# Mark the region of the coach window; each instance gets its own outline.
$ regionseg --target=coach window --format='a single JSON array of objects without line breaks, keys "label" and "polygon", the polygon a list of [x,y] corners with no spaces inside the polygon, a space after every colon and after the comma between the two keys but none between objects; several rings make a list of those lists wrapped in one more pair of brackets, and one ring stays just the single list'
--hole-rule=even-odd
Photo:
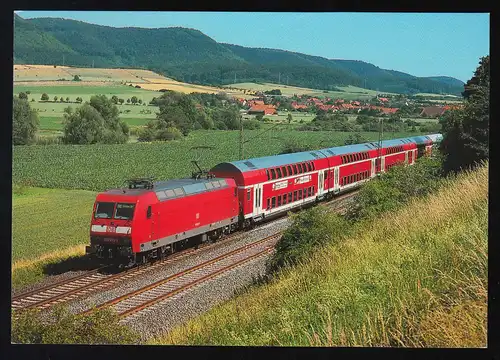
[{"label": "coach window", "polygon": [[308,163],[310,162],[306,163],[307,172],[308,172],[312,171],[310,163]]},{"label": "coach window", "polygon": [[297,199],[297,191],[294,191],[293,194],[293,201],[296,201]]},{"label": "coach window", "polygon": [[281,178],[282,177],[281,168],[277,167],[279,168],[276,168],[277,174],[278,174],[278,178]]},{"label": "coach window", "polygon": [[271,175],[271,179],[276,179],[276,176],[275,169],[270,169]]},{"label": "coach window", "polygon": [[282,197],[282,203],[283,205],[287,204],[287,194],[283,194]]},{"label": "coach window", "polygon": [[268,169],[264,170],[266,171],[267,179],[270,180],[270,176],[269,171]]},{"label": "coach window", "polygon": [[287,177],[288,175],[287,170],[285,165],[284,167],[283,165],[282,170],[283,177]]},{"label": "coach window", "polygon": [[315,170],[315,166],[314,162],[310,163],[312,164],[312,170],[314,171]]},{"label": "coach window", "polygon": [[271,208],[270,207],[270,200],[268,197],[267,202],[267,209]]},{"label": "coach window", "polygon": [[251,189],[247,189],[247,201],[250,201],[251,197]]},{"label": "coach window", "polygon": [[281,206],[281,199],[282,201],[281,195],[278,195],[277,200],[277,205],[278,207]]},{"label": "coach window", "polygon": [[312,189],[312,193],[314,196],[315,192],[315,188],[313,184]]},{"label": "coach window", "polygon": [[288,176],[292,176],[293,174],[292,168],[289,164],[287,167],[288,171]]},{"label": "coach window", "polygon": [[290,193],[292,192],[288,193],[288,203],[291,203],[292,201],[292,193]]},{"label": "coach window", "polygon": [[273,208],[277,207],[276,206],[276,197],[272,197],[271,206]]}]

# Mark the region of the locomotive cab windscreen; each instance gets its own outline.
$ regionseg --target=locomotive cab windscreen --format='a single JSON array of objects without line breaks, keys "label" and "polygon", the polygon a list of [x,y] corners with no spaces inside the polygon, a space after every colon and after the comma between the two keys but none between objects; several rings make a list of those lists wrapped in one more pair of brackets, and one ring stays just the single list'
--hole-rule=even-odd
[{"label": "locomotive cab windscreen", "polygon": [[103,202],[97,202],[95,211],[94,216],[95,219],[105,219],[128,220],[132,220],[134,215],[135,205],[134,203],[125,203]]}]

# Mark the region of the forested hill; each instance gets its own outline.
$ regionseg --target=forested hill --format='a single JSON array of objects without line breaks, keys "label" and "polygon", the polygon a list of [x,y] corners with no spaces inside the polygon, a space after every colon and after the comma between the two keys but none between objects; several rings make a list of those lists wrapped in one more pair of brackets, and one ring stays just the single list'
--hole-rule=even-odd
[{"label": "forested hill", "polygon": [[24,19],[15,14],[14,43],[14,63],[62,65],[63,54],[66,65],[85,67],[91,66],[93,61],[95,67],[138,67],[160,72],[177,80],[194,83],[219,85],[233,83],[236,75],[237,82],[269,82],[323,89],[331,89],[341,85],[353,85],[381,91],[405,93],[430,92],[460,94],[463,89],[463,83],[456,79],[448,77],[438,77],[418,78],[405,73],[382,69],[370,63],[352,60],[334,60],[299,53],[273,49],[250,48],[234,45],[219,43],[197,30],[184,28],[162,28],[156,29],[134,28],[116,28],[85,23],[79,21],[50,18]]}]

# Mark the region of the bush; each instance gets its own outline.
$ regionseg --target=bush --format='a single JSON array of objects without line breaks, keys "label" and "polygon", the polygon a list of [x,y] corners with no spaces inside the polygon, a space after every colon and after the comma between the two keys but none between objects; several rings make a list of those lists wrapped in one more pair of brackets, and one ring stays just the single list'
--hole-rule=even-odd
[{"label": "bush", "polygon": [[249,130],[261,129],[261,123],[257,120],[243,120],[242,123],[243,128]]},{"label": "bush", "polygon": [[138,130],[138,141],[145,142],[149,142],[154,140],[156,131],[152,128],[151,127],[148,127]]},{"label": "bush", "polygon": [[268,261],[266,265],[268,273],[272,273],[281,268],[291,266],[296,264],[302,259],[306,258],[320,246],[325,244],[339,241],[348,234],[349,230],[348,222],[344,219],[342,215],[333,212],[324,206],[318,206],[292,215],[292,225],[286,229],[282,237],[277,243],[275,247],[276,251]]},{"label": "bush", "polygon": [[164,141],[175,140],[179,139],[183,136],[180,130],[174,127],[169,127],[165,129],[163,129],[158,131],[155,136],[156,140],[160,140]]},{"label": "bush", "polygon": [[41,95],[41,101],[48,101],[49,99],[49,98],[48,94],[44,93]]},{"label": "bush", "polygon": [[442,169],[441,171],[442,158],[439,154],[435,154],[433,158],[425,157],[418,159],[414,165],[410,166],[394,166],[387,173],[383,174],[377,179],[371,180],[362,187],[349,208],[346,213],[347,220],[355,221],[371,218],[385,211],[393,210],[408,201],[413,197],[420,197],[429,194],[438,188],[441,184]]},{"label": "bush", "polygon": [[80,75],[74,75],[73,81],[81,81],[80,77],[78,76]]},{"label": "bush", "polygon": [[136,334],[125,325],[119,323],[119,317],[111,309],[100,309],[91,314],[84,316],[71,314],[64,306],[56,306],[53,310],[53,319],[50,321],[45,320],[42,312],[38,310],[31,310],[20,312],[17,319],[12,313],[11,324],[12,324],[11,339],[12,343],[33,344],[131,344],[138,343],[138,334]]}]

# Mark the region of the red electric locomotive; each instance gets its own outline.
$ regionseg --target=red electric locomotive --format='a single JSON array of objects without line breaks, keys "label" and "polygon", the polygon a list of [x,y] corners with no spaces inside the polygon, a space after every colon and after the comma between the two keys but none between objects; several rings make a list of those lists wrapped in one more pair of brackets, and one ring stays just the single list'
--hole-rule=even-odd
[{"label": "red electric locomotive", "polygon": [[209,239],[215,240],[225,232],[233,231],[238,223],[238,202],[235,182],[231,179],[209,177],[205,179],[181,179],[155,183],[149,179],[138,179],[129,181],[128,188],[111,190],[98,194],[94,207],[90,230],[90,245],[86,249],[87,254],[96,254],[97,257],[119,263],[144,263],[150,258],[160,258],[175,251],[175,248],[181,246],[190,238],[200,243]]}]

